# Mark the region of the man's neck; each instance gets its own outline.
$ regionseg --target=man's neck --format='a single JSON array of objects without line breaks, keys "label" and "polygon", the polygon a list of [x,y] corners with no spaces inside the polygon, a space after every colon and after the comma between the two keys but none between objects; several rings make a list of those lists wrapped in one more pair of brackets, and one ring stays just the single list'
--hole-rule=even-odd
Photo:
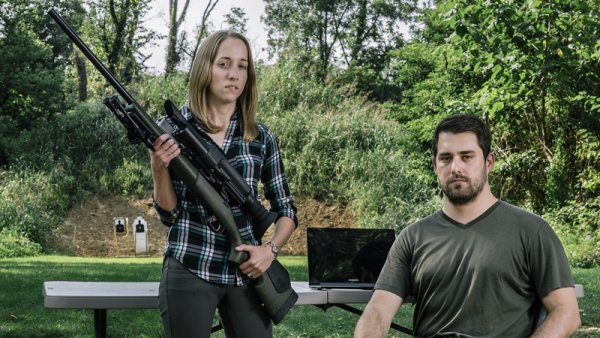
[{"label": "man's neck", "polygon": [[489,188],[484,188],[484,190],[477,196],[475,200],[463,205],[452,204],[445,196],[442,209],[445,214],[452,219],[462,224],[466,224],[472,221],[481,215],[497,202],[497,198],[492,194]]}]

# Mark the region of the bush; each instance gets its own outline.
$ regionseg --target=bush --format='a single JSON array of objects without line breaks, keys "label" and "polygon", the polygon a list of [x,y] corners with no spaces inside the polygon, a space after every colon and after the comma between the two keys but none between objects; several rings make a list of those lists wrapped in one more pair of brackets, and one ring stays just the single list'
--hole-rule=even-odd
[{"label": "bush", "polygon": [[125,128],[103,106],[92,104],[81,104],[73,110],[37,125],[31,130],[22,131],[17,137],[5,140],[11,170],[2,173],[0,180],[0,229],[15,228],[25,237],[44,246],[48,230],[57,225],[63,218],[74,203],[79,202],[91,195],[120,194],[140,196],[144,190],[150,192],[151,180],[147,152],[143,146],[134,146],[128,145]]},{"label": "bush", "polygon": [[167,99],[171,101],[178,107],[185,104],[188,93],[187,90],[187,74],[181,73],[177,73],[166,78],[163,76],[144,76],[141,81],[131,88],[132,94],[138,102],[146,111],[148,115],[156,119],[166,115],[164,108],[164,103]]},{"label": "bush", "polygon": [[569,204],[558,209],[547,212],[544,217],[552,226],[557,233],[561,240],[571,264],[577,267],[587,268],[595,266],[600,266],[600,225],[598,221],[600,218],[600,196],[582,203],[574,201]]},{"label": "bush", "polygon": [[[371,103],[362,97],[346,98],[335,106],[319,102],[310,107],[302,103],[290,110],[266,117],[265,122],[277,135],[286,166],[286,171],[295,194],[305,195],[350,206],[357,215],[360,226],[374,228],[401,228],[433,211],[439,204],[432,186],[432,172],[427,164],[429,155],[419,151],[412,151],[407,155],[407,149],[412,149],[401,125],[388,119],[382,105]],[[342,92],[333,96],[343,97]],[[422,171],[423,166],[427,168],[427,172]]]},{"label": "bush", "polygon": [[126,196],[140,197],[147,196],[149,191],[152,189],[152,180],[149,160],[145,163],[141,163],[136,161],[132,161],[128,159],[124,159],[122,165],[115,170],[113,179],[117,187],[119,194]]},{"label": "bush", "polygon": [[15,229],[9,229],[5,228],[0,230],[0,258],[34,256],[42,254],[42,247],[21,234]]},{"label": "bush", "polygon": [[2,173],[0,181],[0,225],[0,229],[18,229],[19,235],[39,244],[44,244],[48,229],[57,224],[70,206],[68,194],[63,188],[72,179],[59,168],[49,173],[44,173],[25,170],[15,170]]}]

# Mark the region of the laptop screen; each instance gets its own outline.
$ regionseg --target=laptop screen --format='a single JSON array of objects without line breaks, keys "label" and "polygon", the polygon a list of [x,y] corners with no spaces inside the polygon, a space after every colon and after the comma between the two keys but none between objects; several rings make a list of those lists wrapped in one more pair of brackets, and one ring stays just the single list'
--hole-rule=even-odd
[{"label": "laptop screen", "polygon": [[307,251],[309,286],[315,288],[351,288],[372,289],[386,260],[388,252],[395,238],[395,233],[393,229],[369,229],[347,228],[320,228],[308,227],[307,232]]}]

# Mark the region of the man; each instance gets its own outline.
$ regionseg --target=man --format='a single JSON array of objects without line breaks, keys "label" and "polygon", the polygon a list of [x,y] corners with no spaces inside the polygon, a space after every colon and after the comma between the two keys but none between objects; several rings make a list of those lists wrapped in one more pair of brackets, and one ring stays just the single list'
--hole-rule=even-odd
[{"label": "man", "polygon": [[[475,116],[456,115],[444,119],[436,128],[433,139],[433,167],[444,195],[441,210],[405,228],[395,241],[375,287],[373,295],[355,329],[355,337],[385,337],[395,314],[408,295],[415,297],[413,325],[414,335],[420,337],[567,337],[572,335],[581,324],[572,276],[562,245],[548,224],[540,217],[499,200],[492,194],[487,177],[496,159],[491,152],[491,136],[484,122]],[[547,318],[537,327],[536,316],[543,305],[548,310]]]}]

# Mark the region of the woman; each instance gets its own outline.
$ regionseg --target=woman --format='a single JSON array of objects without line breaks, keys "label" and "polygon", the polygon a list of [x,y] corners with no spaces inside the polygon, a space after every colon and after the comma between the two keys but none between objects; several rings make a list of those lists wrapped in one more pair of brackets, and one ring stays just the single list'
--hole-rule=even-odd
[{"label": "woman", "polygon": [[288,240],[297,224],[296,211],[283,169],[282,159],[274,136],[270,130],[256,121],[257,95],[254,65],[248,41],[244,36],[232,31],[218,31],[204,40],[197,51],[190,76],[188,107],[183,107],[182,114],[189,119],[202,135],[220,147],[231,164],[241,174],[257,196],[259,180],[263,184],[265,197],[270,201],[271,210],[278,215],[272,237],[261,246],[261,239],[254,237],[252,219],[240,206],[231,206],[243,240],[252,245],[240,245],[235,249],[249,253],[249,259],[238,267],[228,262],[229,242],[223,228],[214,217],[200,205],[185,184],[168,170],[169,162],[180,153],[178,146],[165,134],[155,141],[151,161],[154,189],[154,205],[162,221],[169,229],[159,293],[160,310],[166,337],[209,337],[215,311],[217,308],[227,337],[272,337],[272,325],[251,284],[251,280],[260,277],[272,263],[278,251]]}]

